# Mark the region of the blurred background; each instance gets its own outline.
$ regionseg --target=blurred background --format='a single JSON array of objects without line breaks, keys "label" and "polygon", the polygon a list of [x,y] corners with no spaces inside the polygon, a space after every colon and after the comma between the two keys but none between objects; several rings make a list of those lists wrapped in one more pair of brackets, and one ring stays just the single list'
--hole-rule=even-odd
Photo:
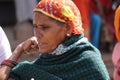
[{"label": "blurred background", "polygon": [[[39,1],[40,0],[0,0],[0,25],[4,30],[10,42],[10,44],[13,51],[17,45],[21,42],[32,36],[33,36],[33,32],[32,17],[32,11],[35,6]],[[117,4],[116,3],[114,0],[100,0],[101,2],[102,7],[101,7],[105,16],[105,22],[107,23],[107,27],[106,25],[101,25],[100,34],[99,44],[98,48],[101,52],[102,56],[108,70],[111,77],[112,79],[113,71],[113,66],[111,58],[113,49],[116,42],[115,31],[113,23],[114,23],[114,15]],[[38,56],[33,54],[31,55],[26,55],[21,57],[20,61],[26,60],[27,59],[31,61],[32,60]],[[100,15],[99,13],[98,15]]]}]

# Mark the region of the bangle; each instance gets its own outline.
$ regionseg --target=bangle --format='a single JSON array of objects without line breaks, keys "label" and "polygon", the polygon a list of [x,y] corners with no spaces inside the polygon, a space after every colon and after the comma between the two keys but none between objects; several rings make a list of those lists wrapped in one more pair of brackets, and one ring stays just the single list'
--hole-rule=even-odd
[{"label": "bangle", "polygon": [[10,60],[4,60],[1,64],[1,65],[5,65],[11,67],[12,68],[17,65],[17,62]]}]

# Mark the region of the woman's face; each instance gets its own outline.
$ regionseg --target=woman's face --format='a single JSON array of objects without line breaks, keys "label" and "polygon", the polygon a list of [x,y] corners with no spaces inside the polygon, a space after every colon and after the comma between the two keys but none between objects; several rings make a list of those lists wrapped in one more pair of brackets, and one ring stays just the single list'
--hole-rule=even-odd
[{"label": "woman's face", "polygon": [[69,30],[66,25],[67,24],[61,25],[60,25],[56,22],[49,18],[49,17],[37,12],[35,12],[33,18],[33,23],[35,27],[34,30],[34,34],[36,37],[38,42],[39,50],[41,53],[47,53],[51,52],[61,43],[66,39],[66,35],[69,31]]}]

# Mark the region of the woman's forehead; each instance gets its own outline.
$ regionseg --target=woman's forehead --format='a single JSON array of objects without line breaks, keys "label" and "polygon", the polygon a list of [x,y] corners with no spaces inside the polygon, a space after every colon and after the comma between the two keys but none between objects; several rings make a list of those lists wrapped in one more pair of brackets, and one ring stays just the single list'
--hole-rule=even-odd
[{"label": "woman's forehead", "polygon": [[38,20],[43,22],[50,21],[54,22],[60,25],[63,25],[67,23],[62,22],[48,16],[44,14],[39,12],[35,12],[34,15],[34,16],[33,20],[35,20],[33,21]]},{"label": "woman's forehead", "polygon": [[42,21],[43,20],[50,20],[50,17],[38,12],[34,12],[33,19],[33,20],[37,20],[35,19],[40,20]]}]

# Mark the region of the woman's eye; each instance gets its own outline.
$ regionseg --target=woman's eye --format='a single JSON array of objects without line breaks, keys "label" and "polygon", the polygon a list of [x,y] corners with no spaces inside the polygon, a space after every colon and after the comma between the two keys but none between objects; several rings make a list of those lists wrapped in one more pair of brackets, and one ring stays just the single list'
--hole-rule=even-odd
[{"label": "woman's eye", "polygon": [[50,27],[43,25],[38,25],[40,26],[34,25],[34,29],[35,28],[43,30],[46,30]]},{"label": "woman's eye", "polygon": [[42,26],[42,29],[48,29],[50,27],[46,26]]}]

